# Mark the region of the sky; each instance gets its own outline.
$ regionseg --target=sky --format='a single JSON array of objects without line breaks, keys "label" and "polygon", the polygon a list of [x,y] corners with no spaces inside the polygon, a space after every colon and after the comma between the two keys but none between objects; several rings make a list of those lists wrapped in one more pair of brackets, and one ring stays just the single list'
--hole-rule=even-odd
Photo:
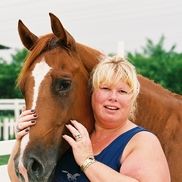
[{"label": "sky", "polygon": [[[182,27],[181,23],[182,19],[182,0],[102,0],[9,0],[0,0],[0,44],[12,47],[12,50],[18,48],[24,48],[19,37],[17,27],[18,20],[21,19],[24,23],[32,32],[38,36],[52,32],[51,31],[49,13],[50,11],[57,16],[69,33],[71,33],[75,40],[82,43],[100,50],[106,53],[115,53],[122,48],[126,51],[141,51],[146,42],[147,37],[155,43],[157,43],[162,35],[166,36],[164,44],[166,49],[170,49],[175,43],[177,46],[175,51],[182,52]],[[2,55],[3,51],[0,51],[0,58]]]}]

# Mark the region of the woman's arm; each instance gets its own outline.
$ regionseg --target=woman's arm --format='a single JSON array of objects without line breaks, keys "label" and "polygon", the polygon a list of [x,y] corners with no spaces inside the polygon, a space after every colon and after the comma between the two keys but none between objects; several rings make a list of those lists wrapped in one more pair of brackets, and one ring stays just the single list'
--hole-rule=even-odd
[{"label": "woman's arm", "polygon": [[20,140],[16,140],[15,144],[12,151],[8,161],[8,169],[7,167],[8,171],[8,172],[11,182],[19,182],[18,178],[15,171],[14,162],[14,158],[18,151],[20,144]]},{"label": "woman's arm", "polygon": [[157,137],[153,134],[149,132],[145,131],[137,134],[132,138],[126,147],[123,153],[121,160],[122,165],[120,171],[122,174],[131,176],[137,179],[142,182],[154,182],[152,181],[159,182],[170,182],[171,180],[170,178],[170,174],[168,166],[167,161],[160,143]]},{"label": "woman's arm", "polygon": [[126,148],[124,152],[124,156],[121,160],[122,165],[120,171],[120,172],[115,171],[106,165],[99,162],[96,162],[90,165],[84,172],[91,182],[102,182],[100,181],[108,182],[112,181],[117,182],[162,182],[171,182],[170,175],[168,165],[164,154],[161,146],[156,136],[151,133],[147,132],[140,132],[130,141]]},{"label": "woman's arm", "polygon": [[19,117],[15,128],[18,128],[19,130],[20,131],[16,131],[16,141],[9,158],[8,163],[8,172],[11,182],[19,182],[18,178],[15,171],[14,159],[19,150],[20,145],[22,137],[26,135],[29,131],[30,127],[36,123],[35,121],[37,117],[37,115],[35,118],[35,111],[33,110],[23,110],[23,111]]}]

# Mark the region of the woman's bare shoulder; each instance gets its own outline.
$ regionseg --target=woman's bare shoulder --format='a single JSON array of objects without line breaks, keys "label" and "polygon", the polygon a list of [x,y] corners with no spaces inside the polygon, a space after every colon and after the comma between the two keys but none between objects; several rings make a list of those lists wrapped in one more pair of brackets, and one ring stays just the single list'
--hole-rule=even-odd
[{"label": "woman's bare shoulder", "polygon": [[[163,181],[169,181],[170,177],[169,171],[166,158],[159,140],[156,135],[150,132],[146,131],[142,131],[138,133],[137,133],[129,142],[124,151],[121,160],[122,165],[121,170],[121,172],[125,174],[132,175],[133,177],[137,177],[143,181],[151,181],[148,179],[154,179],[157,181],[165,180]],[[158,173],[158,175],[155,174]]]}]

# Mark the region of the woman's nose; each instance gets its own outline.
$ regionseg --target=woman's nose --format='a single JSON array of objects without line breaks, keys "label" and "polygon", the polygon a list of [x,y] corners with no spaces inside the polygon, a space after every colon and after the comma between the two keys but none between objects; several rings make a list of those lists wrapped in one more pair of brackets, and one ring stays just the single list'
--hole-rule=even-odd
[{"label": "woman's nose", "polygon": [[111,91],[109,96],[109,100],[116,101],[117,101],[117,92],[113,91]]}]

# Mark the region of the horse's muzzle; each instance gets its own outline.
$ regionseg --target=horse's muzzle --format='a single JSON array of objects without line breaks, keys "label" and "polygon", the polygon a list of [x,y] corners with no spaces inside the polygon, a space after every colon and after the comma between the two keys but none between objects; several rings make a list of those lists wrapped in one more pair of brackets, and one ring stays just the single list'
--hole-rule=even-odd
[{"label": "horse's muzzle", "polygon": [[[18,156],[15,160],[15,165],[16,171],[18,175],[19,179],[21,182],[51,182],[52,180],[52,178],[56,164],[57,160],[55,147],[48,150],[41,150],[41,147],[39,147],[39,149],[27,151],[25,151],[23,158],[24,159],[19,159],[19,157]],[[26,177],[27,175],[28,181],[26,180]],[[22,160],[22,165],[20,165],[21,163]],[[26,174],[25,173],[26,170]]]},{"label": "horse's muzzle", "polygon": [[31,175],[34,181],[37,180],[43,176],[44,176],[46,170],[45,165],[46,164],[42,164],[41,160],[39,160],[39,159],[35,157],[31,157],[27,162],[27,170],[30,177]]}]

